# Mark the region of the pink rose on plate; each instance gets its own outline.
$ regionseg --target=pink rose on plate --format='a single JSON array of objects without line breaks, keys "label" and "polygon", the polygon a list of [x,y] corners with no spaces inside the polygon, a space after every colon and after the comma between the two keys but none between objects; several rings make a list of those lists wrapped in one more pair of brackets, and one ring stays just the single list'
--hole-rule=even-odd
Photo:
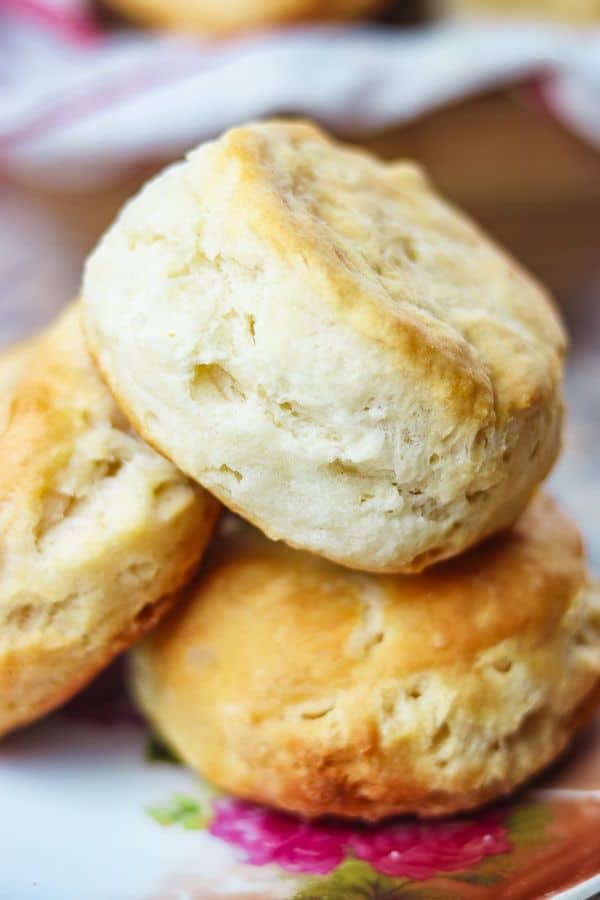
[{"label": "pink rose on plate", "polygon": [[489,814],[478,819],[431,823],[389,823],[354,834],[348,844],[353,856],[369,863],[381,873],[393,877],[406,877],[415,880],[426,880],[439,873],[460,871],[469,868],[488,856],[510,852],[512,846],[507,833],[498,815]]},{"label": "pink rose on plate", "polygon": [[244,851],[245,861],[252,865],[278,864],[288,872],[318,874],[327,874],[339,865],[346,856],[346,849],[353,830],[344,824],[316,825],[304,820],[230,798],[218,800],[215,805],[215,814],[209,828],[211,834]]},{"label": "pink rose on plate", "polygon": [[425,881],[439,873],[463,870],[490,856],[510,852],[512,846],[506,829],[497,813],[487,814],[475,819],[459,819],[453,822],[423,823],[393,821],[369,827],[338,822],[311,822],[229,798],[216,801],[214,817],[209,827],[210,834],[244,851],[246,863],[257,866],[274,863],[291,873],[321,875],[328,874],[349,856],[365,861],[382,874]]}]

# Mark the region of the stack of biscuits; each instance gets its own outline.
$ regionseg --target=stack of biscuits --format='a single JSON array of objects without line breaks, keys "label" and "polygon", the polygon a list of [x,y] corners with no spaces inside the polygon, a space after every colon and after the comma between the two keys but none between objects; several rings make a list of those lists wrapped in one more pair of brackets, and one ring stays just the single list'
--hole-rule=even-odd
[{"label": "stack of biscuits", "polygon": [[7,354],[0,365],[0,547],[0,732],[30,722],[67,699],[115,655],[147,631],[132,653],[132,692],[153,726],[184,761],[226,792],[307,816],[339,815],[371,821],[399,813],[433,816],[468,809],[508,793],[560,755],[600,698],[600,593],[588,578],[579,531],[540,488],[560,449],[564,336],[555,309],[539,285],[467,219],[435,193],[416,165],[384,162],[333,141],[310,124],[273,121],[234,129],[163,172],[128,203],[88,260],[79,299],[46,334]]}]

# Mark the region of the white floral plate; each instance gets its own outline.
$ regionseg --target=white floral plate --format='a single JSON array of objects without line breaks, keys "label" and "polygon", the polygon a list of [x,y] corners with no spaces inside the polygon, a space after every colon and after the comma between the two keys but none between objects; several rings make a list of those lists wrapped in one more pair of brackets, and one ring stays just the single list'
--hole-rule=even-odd
[{"label": "white floral plate", "polygon": [[3,852],[0,880],[0,900],[277,900],[490,900],[521,900],[551,896],[584,900],[600,890],[600,718],[571,756],[535,786],[508,803],[465,819],[422,825],[405,819],[368,829],[334,822],[310,824],[219,795],[171,758],[136,717],[123,692],[120,669],[115,667],[60,713],[0,744],[0,842]]}]

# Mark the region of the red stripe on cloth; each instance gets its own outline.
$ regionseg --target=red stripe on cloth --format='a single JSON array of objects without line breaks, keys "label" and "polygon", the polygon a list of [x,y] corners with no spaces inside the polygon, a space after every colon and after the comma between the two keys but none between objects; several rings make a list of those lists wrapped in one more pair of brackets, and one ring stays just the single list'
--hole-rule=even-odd
[{"label": "red stripe on cloth", "polygon": [[37,109],[32,110],[27,121],[0,134],[0,161],[9,149],[47,135],[47,134],[91,117],[121,103],[164,86],[171,86],[203,73],[225,67],[233,60],[239,57],[248,46],[270,43],[270,35],[263,39],[258,34],[239,40],[230,39],[218,42],[186,42],[177,65],[173,68],[173,56],[169,56],[166,63],[160,59],[146,60],[137,67],[126,72],[121,70],[82,87],[68,87],[60,96],[44,98]]},{"label": "red stripe on cloth", "polygon": [[125,79],[122,73],[117,73],[111,78],[91,84],[79,92],[74,93],[70,91],[57,100],[44,103],[41,109],[33,115],[30,121],[0,136],[0,160],[7,149],[47,135],[64,127],[93,116],[132,98],[166,85],[172,85],[197,75],[201,72],[226,65],[228,61],[220,58],[214,59],[190,58],[183,61],[178,71],[165,72],[164,67],[153,63],[145,63],[139,70],[129,73]]},{"label": "red stripe on cloth", "polygon": [[38,0],[2,0],[2,12],[7,13],[14,17],[26,19],[36,24],[53,31],[68,42],[80,45],[95,43],[103,37],[103,31],[92,16],[82,12],[71,12],[52,7]]}]

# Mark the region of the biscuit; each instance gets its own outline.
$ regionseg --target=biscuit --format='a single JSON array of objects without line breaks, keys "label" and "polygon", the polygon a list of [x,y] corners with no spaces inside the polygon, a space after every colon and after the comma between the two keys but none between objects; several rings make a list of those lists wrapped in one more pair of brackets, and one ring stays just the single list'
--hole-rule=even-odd
[{"label": "biscuit", "polygon": [[309,125],[272,122],[235,129],[162,173],[128,204],[88,261],[83,289],[87,335],[95,358],[119,401],[141,435],[182,469],[269,536],[364,571],[418,571],[434,561],[451,556],[514,521],[554,462],[560,445],[563,333],[555,312],[539,286],[468,221],[433,192],[418,169],[407,163],[388,164],[333,142]]},{"label": "biscuit", "polygon": [[482,13],[498,15],[506,14],[532,17],[538,16],[562,19],[573,22],[585,22],[600,19],[600,0],[441,0],[439,7],[440,11],[463,13]]},{"label": "biscuit", "polygon": [[79,309],[72,306],[47,334],[8,355],[0,365],[2,394],[0,438],[0,735],[27,723],[64,702],[120,651],[129,645],[167,610],[203,555],[216,515],[216,502],[177,471],[175,467],[141,442],[132,432],[91,364],[81,332]]},{"label": "biscuit", "polygon": [[183,31],[231,31],[274,24],[307,20],[351,20],[376,12],[385,6],[384,0],[252,0],[228,0],[227,4],[218,0],[172,0],[168,3],[158,0],[106,0],[107,6],[118,13],[146,25],[168,28]]},{"label": "biscuit", "polygon": [[508,793],[558,756],[594,707],[600,683],[600,592],[587,582],[579,534],[550,499],[539,496],[510,532],[419,576],[363,575],[267,540],[249,526],[229,520],[198,583],[189,590],[188,599],[133,651],[133,686],[139,702],[153,724],[183,760],[227,792],[307,816],[338,815],[373,820],[402,812],[433,816],[471,808]]},{"label": "biscuit", "polygon": [[0,436],[7,426],[10,410],[10,405],[14,389],[34,354],[37,338],[32,338],[0,351]]}]

